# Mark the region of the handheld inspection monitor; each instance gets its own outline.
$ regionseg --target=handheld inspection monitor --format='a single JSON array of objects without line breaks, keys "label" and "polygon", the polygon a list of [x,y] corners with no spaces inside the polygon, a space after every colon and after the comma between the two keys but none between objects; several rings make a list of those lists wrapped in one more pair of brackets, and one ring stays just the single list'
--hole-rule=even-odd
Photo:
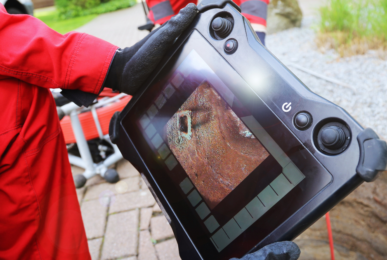
[{"label": "handheld inspection monitor", "polygon": [[139,170],[170,223],[177,238],[182,259],[196,259],[227,260],[233,257],[241,257],[270,243],[295,238],[364,181],[370,181],[376,178],[378,172],[385,169],[387,147],[370,128],[365,130],[341,108],[313,93],[267,50],[259,41],[247,20],[240,14],[239,9],[232,1],[203,1],[199,6],[200,13],[193,24],[176,42],[173,48],[156,73],[143,87],[143,91],[134,97],[124,110],[113,117],[110,128],[111,138],[119,147],[124,157]]}]

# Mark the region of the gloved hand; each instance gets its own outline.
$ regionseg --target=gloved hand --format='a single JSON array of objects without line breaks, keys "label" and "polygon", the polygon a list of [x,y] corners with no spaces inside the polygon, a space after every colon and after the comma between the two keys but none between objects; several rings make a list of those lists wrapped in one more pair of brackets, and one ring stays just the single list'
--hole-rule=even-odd
[{"label": "gloved hand", "polygon": [[118,50],[114,58],[106,78],[104,86],[129,94],[133,95],[149,76],[158,65],[161,60],[172,45],[177,37],[189,26],[197,14],[198,11],[196,6],[192,3],[180,10],[179,14],[173,17],[165,24],[152,32],[142,40],[133,46],[122,50]]},{"label": "gloved hand", "polygon": [[[296,260],[299,258],[300,254],[300,250],[296,244],[292,242],[288,241],[284,241],[286,242],[279,242],[268,245],[257,251],[251,254],[246,255],[242,258],[239,260]],[[238,260],[235,258],[233,258],[229,260]]]}]

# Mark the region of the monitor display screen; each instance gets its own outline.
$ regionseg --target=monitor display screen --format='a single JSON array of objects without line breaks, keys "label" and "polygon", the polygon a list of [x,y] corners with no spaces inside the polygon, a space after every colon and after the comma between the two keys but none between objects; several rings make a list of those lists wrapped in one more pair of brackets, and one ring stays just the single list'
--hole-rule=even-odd
[{"label": "monitor display screen", "polygon": [[204,200],[211,209],[215,207],[259,165],[269,156],[268,152],[222,98],[208,81],[203,81],[195,90],[168,122],[164,128],[164,137],[168,146],[189,177],[192,182],[202,196]]}]

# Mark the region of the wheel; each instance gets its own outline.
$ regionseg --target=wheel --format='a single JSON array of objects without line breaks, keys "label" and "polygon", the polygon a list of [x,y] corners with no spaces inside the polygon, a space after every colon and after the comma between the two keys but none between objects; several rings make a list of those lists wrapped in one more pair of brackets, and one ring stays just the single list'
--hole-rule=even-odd
[{"label": "wheel", "polygon": [[23,12],[18,9],[14,7],[11,7],[7,9],[7,12],[10,14],[23,14]]},{"label": "wheel", "polygon": [[119,181],[119,176],[117,171],[113,169],[109,169],[105,172],[104,176],[105,180],[110,183],[115,183]]},{"label": "wheel", "polygon": [[76,188],[82,188],[86,183],[87,179],[81,174],[74,176],[74,180]]}]

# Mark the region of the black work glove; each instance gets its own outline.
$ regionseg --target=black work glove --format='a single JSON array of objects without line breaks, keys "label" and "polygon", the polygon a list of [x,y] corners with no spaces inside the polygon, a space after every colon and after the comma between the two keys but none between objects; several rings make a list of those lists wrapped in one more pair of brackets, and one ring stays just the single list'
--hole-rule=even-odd
[{"label": "black work glove", "polygon": [[[106,77],[100,93],[105,86],[128,94],[133,95],[149,76],[158,65],[162,58],[172,45],[177,37],[181,35],[185,29],[189,26],[195,17],[198,11],[196,6],[191,3],[184,8],[175,16],[162,26],[152,32],[133,46],[117,50]],[[90,106],[99,95],[76,90],[70,90],[64,89],[61,93],[62,95],[79,106]]]},{"label": "black work glove", "polygon": [[197,14],[198,11],[196,6],[192,3],[180,10],[179,14],[173,17],[166,23],[156,30],[155,30],[142,40],[133,46],[117,51],[106,78],[104,86],[132,95],[133,95],[150,75],[173,44],[176,38],[182,34],[185,29],[189,26]]},{"label": "black work glove", "polygon": [[[268,245],[257,251],[253,253],[246,255],[242,258],[239,260],[296,260],[299,258],[300,254],[300,250],[296,244],[292,242],[288,241],[284,241],[286,242],[279,242]],[[229,260],[238,260],[235,258],[233,258]]]}]

